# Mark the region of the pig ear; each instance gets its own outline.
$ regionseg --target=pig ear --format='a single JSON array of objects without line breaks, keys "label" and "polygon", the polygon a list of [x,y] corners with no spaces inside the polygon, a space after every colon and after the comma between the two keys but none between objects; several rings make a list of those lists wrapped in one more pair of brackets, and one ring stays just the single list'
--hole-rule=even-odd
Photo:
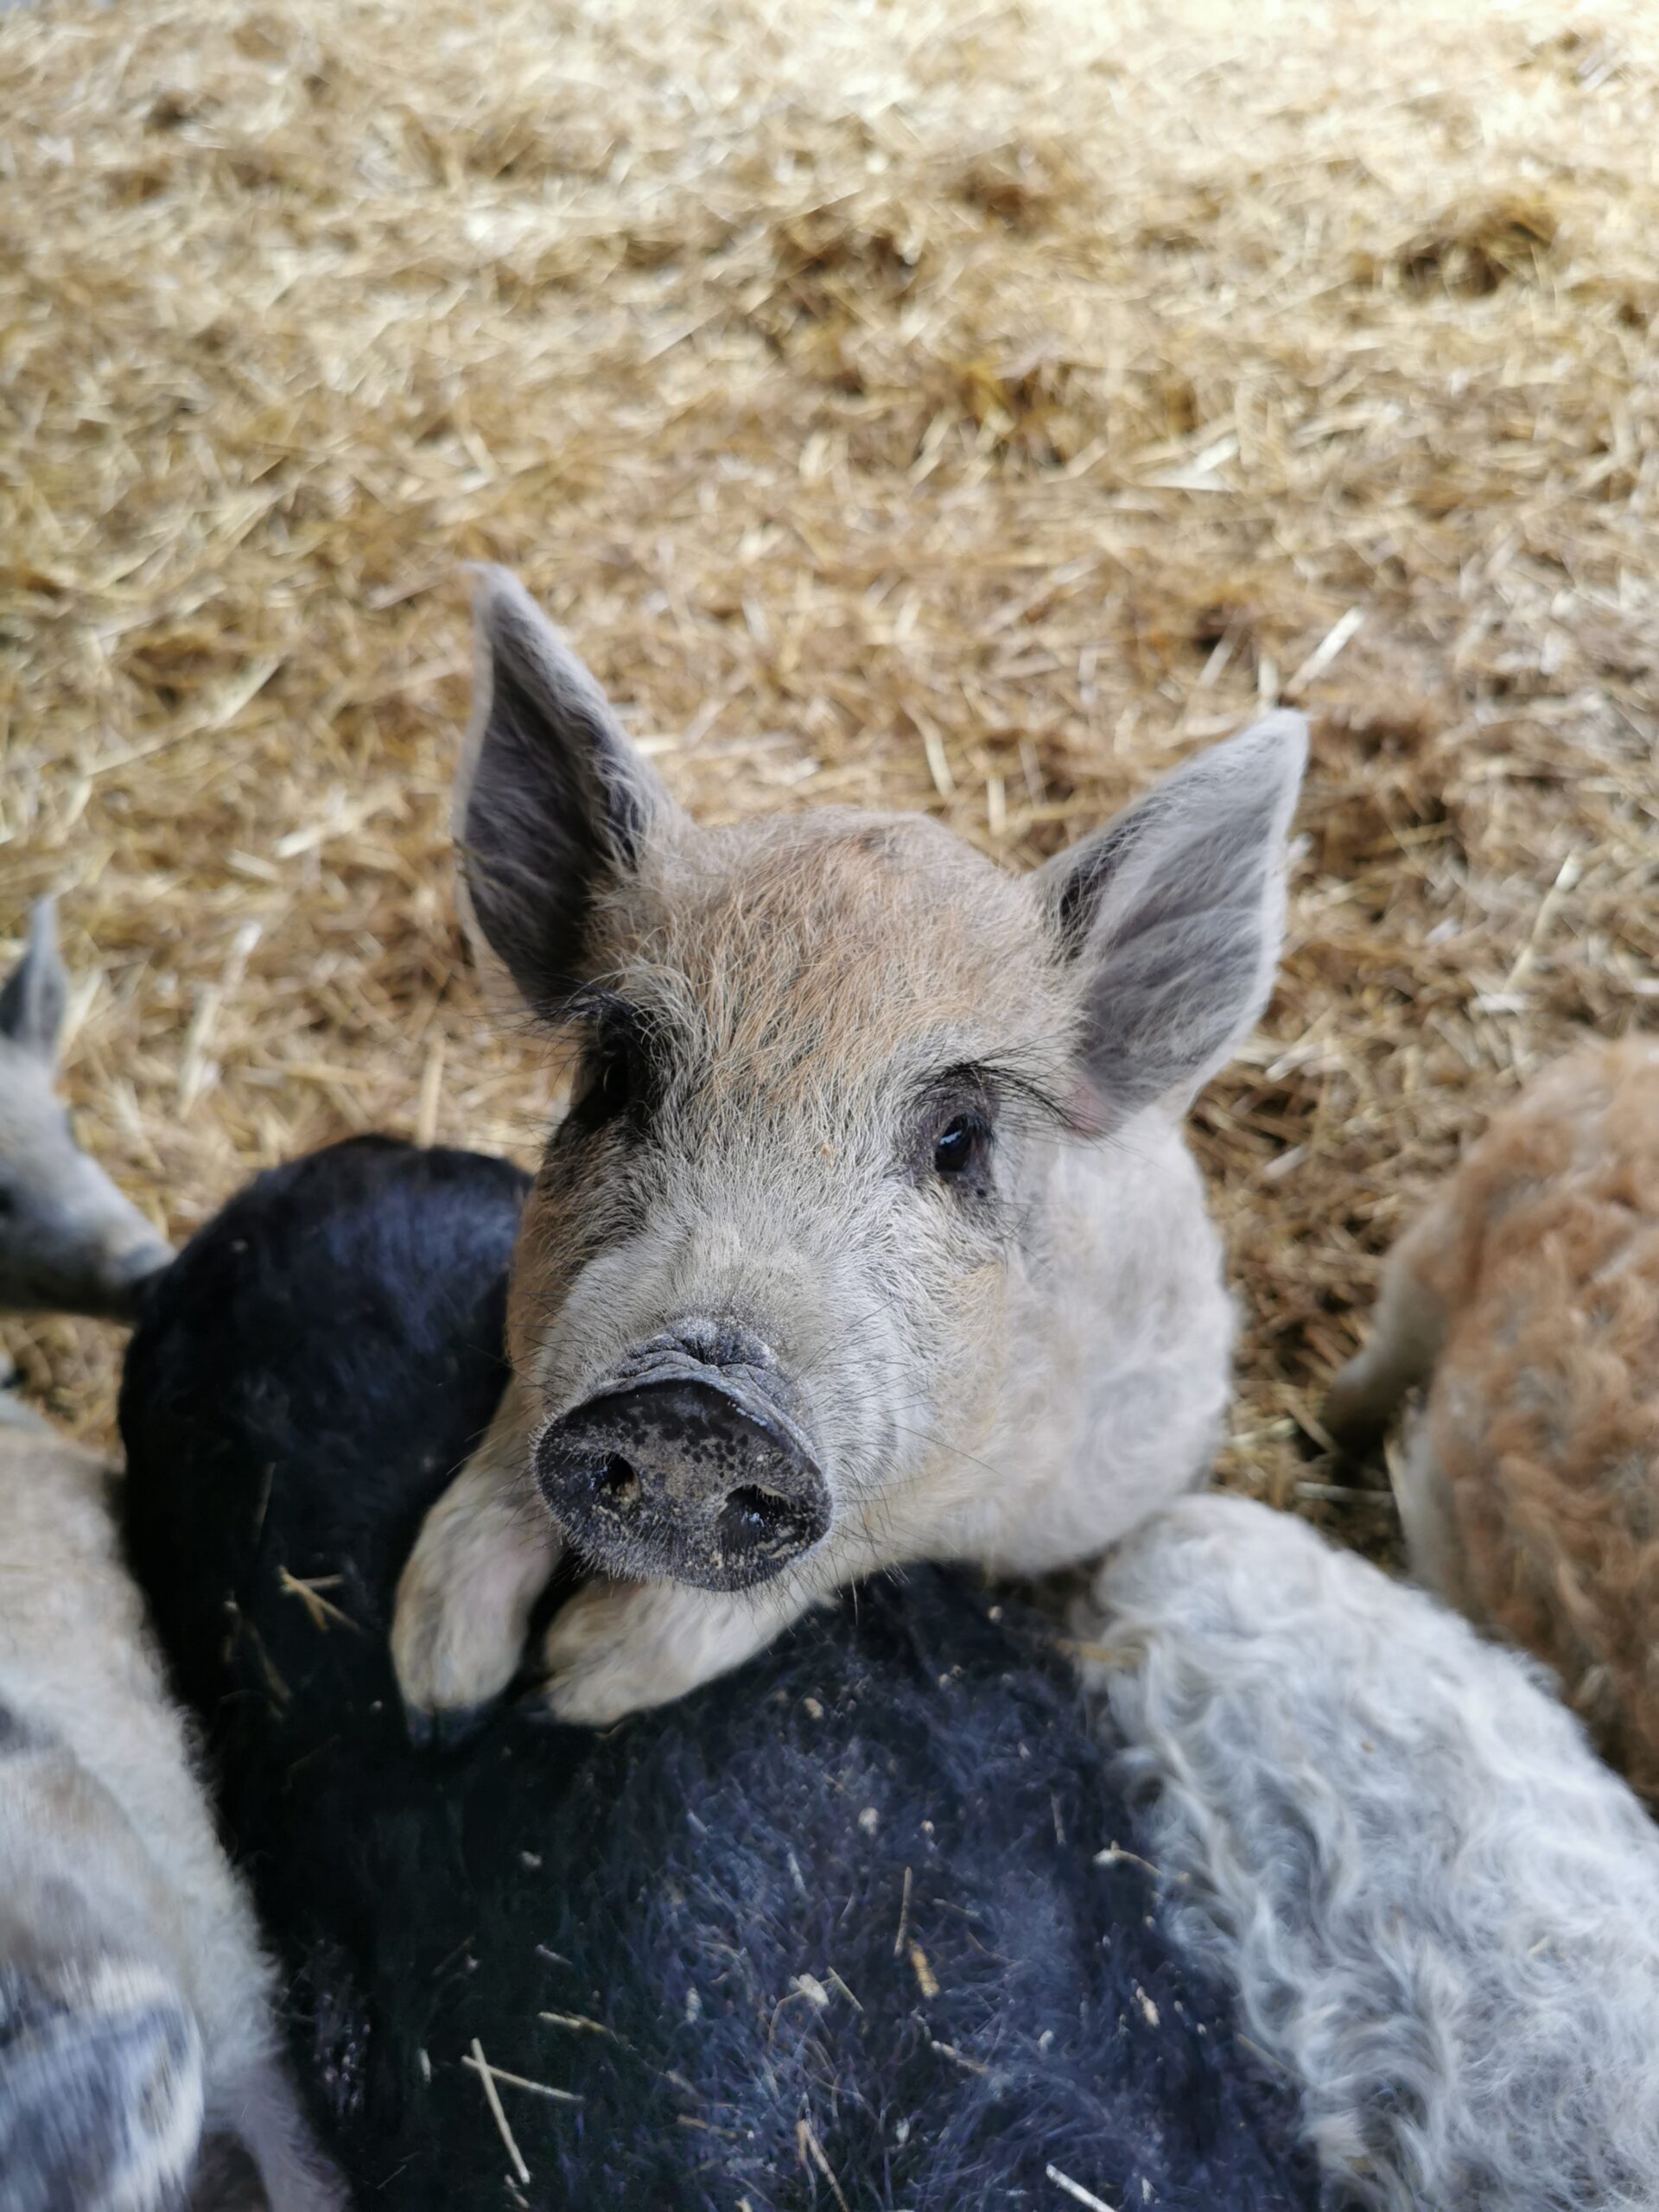
[{"label": "pig ear", "polygon": [[0,1035],[51,1065],[54,1064],[67,1008],[67,979],[58,946],[54,900],[48,897],[37,901],[33,910],[29,938],[22,958],[0,991]]},{"label": "pig ear", "polygon": [[624,734],[599,687],[573,651],[516,580],[501,569],[479,570],[475,595],[476,671],[474,715],[457,785],[454,817],[470,925],[506,968],[519,995],[534,1007],[555,1007],[579,982],[594,901],[607,886],[636,866],[650,830],[675,810],[660,780]]},{"label": "pig ear", "polygon": [[1185,764],[1096,835],[1045,865],[1037,883],[1068,953],[1081,970],[1084,1013],[1082,1051],[1090,1099],[1087,1119],[1104,1131],[1159,1098],[1183,1109],[1202,1083],[1227,1060],[1262,1014],[1269,995],[1283,932],[1287,836],[1306,758],[1306,722],[1301,715],[1283,710]]}]

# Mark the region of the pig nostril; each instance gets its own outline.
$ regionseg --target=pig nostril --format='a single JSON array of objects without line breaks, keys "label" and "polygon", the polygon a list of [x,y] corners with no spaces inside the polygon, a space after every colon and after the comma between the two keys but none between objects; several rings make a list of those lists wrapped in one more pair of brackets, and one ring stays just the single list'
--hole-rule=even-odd
[{"label": "pig nostril", "polygon": [[789,1501],[777,1493],[753,1485],[741,1485],[728,1494],[721,1515],[721,1534],[726,1544],[747,1548],[773,1544],[795,1536],[799,1533],[799,1517]]},{"label": "pig nostril", "polygon": [[600,1472],[596,1487],[602,1497],[614,1504],[629,1504],[637,1498],[639,1490],[639,1478],[632,1465],[622,1455],[613,1453],[607,1458]]}]

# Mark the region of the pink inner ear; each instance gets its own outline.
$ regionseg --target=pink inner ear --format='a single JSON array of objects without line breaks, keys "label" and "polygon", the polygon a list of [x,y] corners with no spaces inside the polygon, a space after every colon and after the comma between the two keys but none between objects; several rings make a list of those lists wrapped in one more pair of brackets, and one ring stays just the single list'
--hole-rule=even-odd
[{"label": "pink inner ear", "polygon": [[1098,1139],[1106,1133],[1110,1122],[1103,1099],[1086,1077],[1079,1073],[1073,1079],[1064,1100],[1065,1124],[1077,1136],[1090,1140]]}]

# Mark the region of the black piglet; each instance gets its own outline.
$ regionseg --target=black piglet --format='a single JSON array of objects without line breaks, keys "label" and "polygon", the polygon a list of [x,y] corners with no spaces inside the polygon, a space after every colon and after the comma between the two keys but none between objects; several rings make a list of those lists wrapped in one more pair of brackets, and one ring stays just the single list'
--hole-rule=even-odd
[{"label": "black piglet", "polygon": [[206,1722],[226,1827],[284,1966],[296,2069],[360,2203],[415,2212],[596,2204],[703,2212],[963,2212],[1078,2203],[1281,2212],[1318,2202],[1286,2083],[1262,2074],[1229,2024],[1225,2002],[1177,1962],[1133,1823],[1046,1630],[1020,1607],[932,1568],[867,1586],[801,1625],[738,1675],[601,1736],[550,1726],[508,1708],[459,1751],[419,1752],[406,1740],[385,1641],[395,1579],[417,1524],[486,1425],[501,1387],[504,1279],[524,1179],[499,1160],[359,1139],[262,1176],[196,1237],[161,1283],[130,1351],[122,1396],[131,1551],[179,1686]]}]

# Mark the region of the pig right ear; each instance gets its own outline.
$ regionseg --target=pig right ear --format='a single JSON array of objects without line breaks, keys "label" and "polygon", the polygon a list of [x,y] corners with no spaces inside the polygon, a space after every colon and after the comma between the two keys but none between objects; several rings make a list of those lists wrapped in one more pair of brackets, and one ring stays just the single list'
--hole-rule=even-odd
[{"label": "pig right ear", "polygon": [[594,904],[607,887],[637,865],[650,830],[676,811],[663,783],[625,735],[598,685],[568,644],[515,579],[499,567],[480,569],[475,596],[476,671],[474,715],[456,790],[454,821],[470,925],[506,969],[519,995],[532,1007],[555,1009],[579,984]]},{"label": "pig right ear", "polygon": [[0,992],[0,1034],[51,1066],[54,1065],[67,1005],[67,978],[57,943],[54,900],[48,896],[37,901],[33,910],[29,939],[21,959]]},{"label": "pig right ear", "polygon": [[1080,980],[1083,1020],[1081,1058],[1087,1096],[1079,1120],[1103,1133],[1160,1099],[1183,1111],[1204,1081],[1226,1062],[1265,1009],[1278,962],[1285,909],[1286,838],[1306,759],[1306,722],[1300,715],[1282,710],[1184,764],[1100,831],[1045,865],[1037,886]]}]

